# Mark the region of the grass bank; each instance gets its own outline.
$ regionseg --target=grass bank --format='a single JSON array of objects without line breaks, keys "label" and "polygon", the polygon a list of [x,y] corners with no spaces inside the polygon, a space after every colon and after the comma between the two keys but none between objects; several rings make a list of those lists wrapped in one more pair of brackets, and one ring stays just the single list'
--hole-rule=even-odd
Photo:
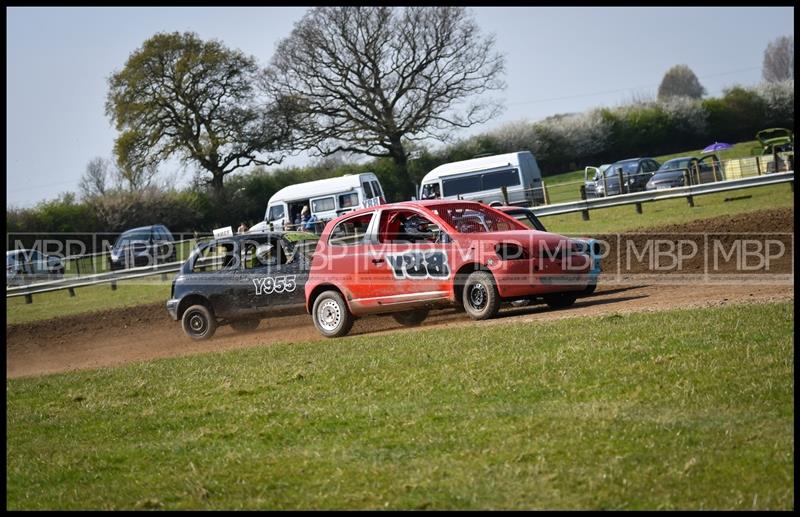
[{"label": "grass bank", "polygon": [[794,506],[793,385],[793,302],[575,319],[544,323],[494,324],[403,333],[268,347],[148,362],[120,368],[7,381],[7,509],[64,508],[395,508],[790,509]]}]

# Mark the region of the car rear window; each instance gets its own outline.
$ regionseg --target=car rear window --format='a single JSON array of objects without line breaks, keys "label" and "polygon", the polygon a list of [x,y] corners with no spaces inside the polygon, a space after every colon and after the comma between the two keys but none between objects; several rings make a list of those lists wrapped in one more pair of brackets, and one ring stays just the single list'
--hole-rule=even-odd
[{"label": "car rear window", "polygon": [[352,217],[338,223],[331,232],[328,243],[334,246],[354,246],[363,243],[368,228],[373,216],[373,211],[359,216]]}]

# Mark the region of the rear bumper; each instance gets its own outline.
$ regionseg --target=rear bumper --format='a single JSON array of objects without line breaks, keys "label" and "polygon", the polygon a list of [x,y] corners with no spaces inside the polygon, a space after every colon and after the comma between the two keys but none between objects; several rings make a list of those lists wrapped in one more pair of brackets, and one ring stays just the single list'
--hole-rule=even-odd
[{"label": "rear bumper", "polygon": [[167,313],[168,312],[170,316],[174,321],[178,321],[178,316],[177,312],[178,310],[179,300],[175,299],[171,299],[166,302]]}]

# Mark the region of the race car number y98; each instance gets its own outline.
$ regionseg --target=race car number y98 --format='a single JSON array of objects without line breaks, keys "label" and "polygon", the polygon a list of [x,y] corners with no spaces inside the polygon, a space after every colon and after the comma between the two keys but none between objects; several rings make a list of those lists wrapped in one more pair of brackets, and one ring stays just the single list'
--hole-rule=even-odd
[{"label": "race car number y98", "polygon": [[285,276],[268,277],[253,279],[252,281],[255,287],[256,295],[277,293],[292,292],[296,289],[296,275]]},{"label": "race car number y98", "polygon": [[388,262],[396,279],[410,279],[439,278],[444,279],[450,277],[450,269],[447,262],[447,258],[446,254],[440,251],[427,252],[421,251],[413,251],[395,255],[387,255]]}]

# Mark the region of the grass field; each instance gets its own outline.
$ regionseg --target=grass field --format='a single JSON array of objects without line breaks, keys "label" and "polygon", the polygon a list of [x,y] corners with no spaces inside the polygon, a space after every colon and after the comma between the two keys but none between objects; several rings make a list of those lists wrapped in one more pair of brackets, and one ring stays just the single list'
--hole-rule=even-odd
[{"label": "grass field", "polygon": [[[756,187],[694,197],[694,207],[690,207],[685,199],[674,199],[642,203],[642,214],[637,214],[633,205],[590,210],[590,221],[583,221],[580,212],[542,217],[541,220],[548,230],[563,234],[589,236],[600,233],[626,231],[670,224],[679,224],[694,220],[744,213],[770,208],[794,207],[794,194],[789,184],[779,184],[770,186]],[[725,202],[726,198],[736,198],[749,196],[751,197]]]},{"label": "grass field", "polygon": [[26,304],[23,296],[7,299],[7,324],[15,324],[106,309],[111,309],[157,302],[164,302],[168,299],[173,275],[169,273],[167,281],[161,281],[159,276],[118,282],[116,290],[112,290],[109,284],[76,288],[74,297],[70,297],[66,290],[33,295],[33,304]]},{"label": "grass field", "polygon": [[7,381],[7,508],[393,508],[790,509],[794,507],[793,303],[778,303],[563,320],[546,323],[503,323],[460,328],[401,333],[267,347],[154,361],[119,368]]},{"label": "grass field", "polygon": [[[547,186],[551,203],[567,202],[580,199],[580,187],[584,181],[584,169],[573,171],[543,178]],[[735,143],[732,148],[716,153],[721,161],[750,157],[751,149],[759,145],[757,140]],[[701,155],[700,150],[689,150],[682,152],[653,157],[657,162],[662,163],[673,158],[690,155]],[[598,166],[602,164],[594,164]]]}]

